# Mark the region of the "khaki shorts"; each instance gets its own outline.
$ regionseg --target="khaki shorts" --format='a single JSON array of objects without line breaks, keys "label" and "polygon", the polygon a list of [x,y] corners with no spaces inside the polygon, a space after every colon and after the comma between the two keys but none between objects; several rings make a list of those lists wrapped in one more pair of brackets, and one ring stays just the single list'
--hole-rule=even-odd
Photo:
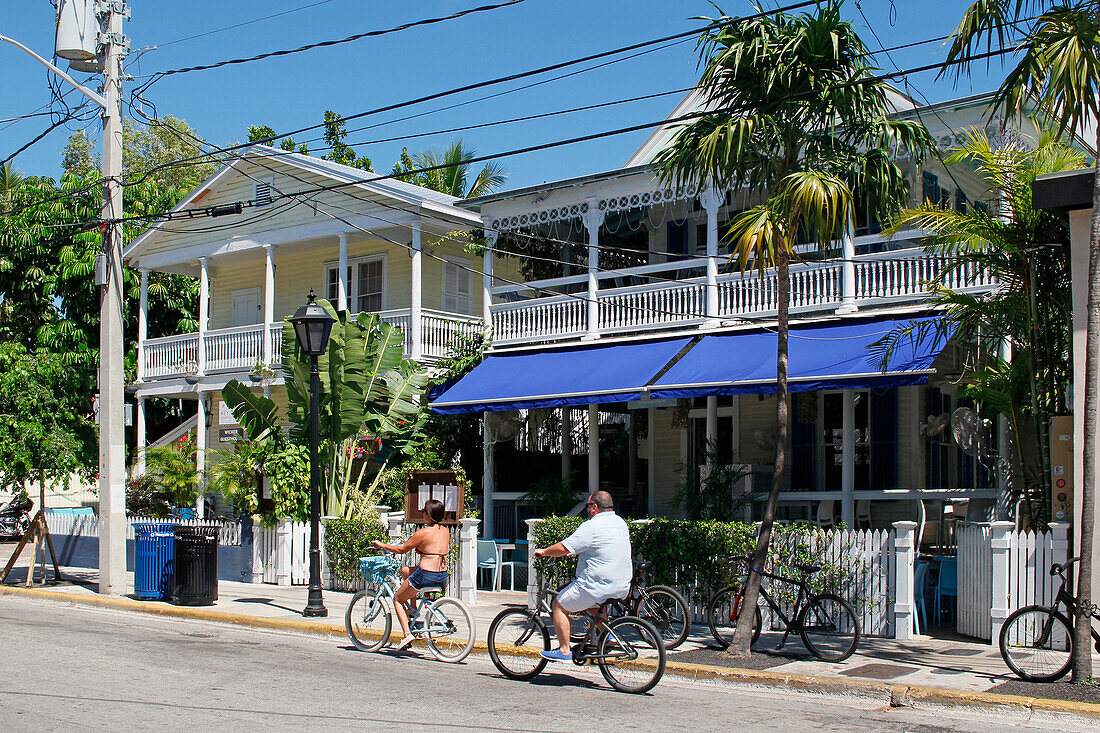
[{"label": "khaki shorts", "polygon": [[558,603],[566,612],[573,613],[577,613],[601,605],[590,594],[579,586],[575,580],[559,591],[556,597]]}]

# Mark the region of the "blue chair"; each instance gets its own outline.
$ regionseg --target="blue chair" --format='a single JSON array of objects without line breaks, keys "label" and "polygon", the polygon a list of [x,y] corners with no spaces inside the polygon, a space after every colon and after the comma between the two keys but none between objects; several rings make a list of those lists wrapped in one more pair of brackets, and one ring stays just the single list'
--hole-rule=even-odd
[{"label": "blue chair", "polygon": [[[941,558],[938,581],[935,592],[935,611],[936,622],[941,623],[944,609],[949,611],[950,621],[954,620],[958,592],[957,579],[957,558]],[[943,603],[946,598],[954,599],[948,604]]]},{"label": "blue chair", "polygon": [[930,563],[927,561],[918,560],[916,566],[914,573],[914,595],[917,626],[916,633],[922,633],[923,630],[927,631],[928,627],[927,616],[927,594],[928,572]]},{"label": "blue chair", "polygon": [[499,563],[497,547],[496,543],[492,540],[485,540],[479,539],[477,542],[477,567],[479,579],[483,571],[491,571],[491,581],[488,587],[494,590],[498,589],[498,583]]}]

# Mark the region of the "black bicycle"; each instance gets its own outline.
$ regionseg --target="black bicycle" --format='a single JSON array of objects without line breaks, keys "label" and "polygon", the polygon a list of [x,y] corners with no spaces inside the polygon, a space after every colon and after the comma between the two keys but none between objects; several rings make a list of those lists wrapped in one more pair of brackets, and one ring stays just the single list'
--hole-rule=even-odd
[{"label": "black bicycle", "polygon": [[661,634],[666,650],[675,649],[685,641],[690,631],[692,615],[687,602],[679,592],[669,586],[645,584],[651,564],[649,561],[634,561],[634,571],[628,595],[625,599],[615,599],[608,602],[606,611],[610,617],[632,615],[650,622]]},{"label": "black bicycle", "polygon": [[[1031,605],[1023,607],[1010,614],[1001,629],[999,637],[1000,653],[1008,667],[1021,679],[1037,682],[1055,681],[1066,675],[1071,667],[1074,643],[1072,619],[1077,616],[1077,601],[1067,588],[1070,584],[1066,571],[1081,559],[1077,557],[1062,564],[1054,563],[1049,570],[1051,576],[1060,575],[1062,581],[1053,606]],[[1096,650],[1100,653],[1100,636],[1094,627],[1089,627]],[[1100,613],[1095,605],[1090,610],[1091,619],[1100,620]],[[1065,607],[1066,613],[1060,612],[1059,607]]]},{"label": "black bicycle", "polygon": [[[789,616],[762,584],[759,595],[784,626],[784,632],[776,648],[781,649],[792,632],[799,633],[808,651],[822,661],[841,662],[853,654],[861,636],[860,624],[857,615],[849,603],[833,593],[814,594],[805,578],[821,570],[821,566],[796,563],[794,567],[802,573],[802,580],[753,569],[747,556],[735,556],[732,561],[747,568],[744,579],[718,591],[711,600],[707,610],[708,623],[713,636],[723,650],[729,646],[735,633],[748,572],[758,572],[763,578],[797,587],[798,591]],[[762,613],[759,605],[755,608],[752,635],[752,645],[758,640],[762,624]]]},{"label": "black bicycle", "polygon": [[[584,621],[584,631],[580,641],[573,648],[573,663],[578,666],[596,664],[609,684],[616,690],[637,694],[647,692],[659,682],[665,670],[665,650],[659,631],[648,621],[632,616],[607,619],[605,603],[598,611],[586,611],[575,616]],[[556,591],[547,589],[545,577],[541,577],[536,608],[509,607],[496,616],[488,629],[487,644],[490,657],[497,669],[507,677],[518,680],[531,680],[541,672],[548,661],[540,656],[540,652],[551,648],[551,632],[539,613],[549,614]]]}]

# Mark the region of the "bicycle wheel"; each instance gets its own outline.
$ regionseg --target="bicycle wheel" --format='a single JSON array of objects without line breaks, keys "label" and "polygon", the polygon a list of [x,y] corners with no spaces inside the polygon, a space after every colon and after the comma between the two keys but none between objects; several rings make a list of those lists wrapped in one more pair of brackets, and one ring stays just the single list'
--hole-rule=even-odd
[{"label": "bicycle wheel", "polygon": [[1018,609],[1007,618],[1000,631],[999,640],[1000,653],[1008,667],[1021,679],[1036,682],[1051,682],[1063,677],[1070,669],[1072,662],[1073,638],[1072,626],[1064,615],[1058,611],[1045,606],[1033,605]]},{"label": "bicycle wheel", "polygon": [[605,679],[615,689],[626,693],[639,694],[652,689],[660,680],[664,673],[666,661],[665,650],[660,634],[648,621],[632,616],[625,616],[607,622],[605,631],[601,635],[598,642],[598,665]]},{"label": "bicycle wheel", "polygon": [[860,637],[860,624],[852,607],[844,600],[834,594],[822,594],[809,597],[806,605],[800,613],[798,622],[802,639],[809,652],[823,661],[840,662],[848,658],[855,650]]},{"label": "bicycle wheel", "polygon": [[[708,625],[714,638],[722,650],[728,648],[732,641],[735,632],[739,610],[741,588],[737,586],[730,586],[717,592],[708,605],[707,612]],[[751,642],[750,646],[755,644],[759,637],[762,625],[762,616],[759,606],[755,610]]]},{"label": "bicycle wheel", "polygon": [[466,606],[456,599],[444,597],[437,600],[430,605],[425,612],[425,636],[429,650],[437,660],[452,663],[461,662],[472,651],[475,641],[475,627],[473,618]]},{"label": "bicycle wheel", "polygon": [[345,615],[345,627],[350,640],[357,649],[370,652],[379,650],[389,642],[392,622],[389,606],[385,596],[368,591],[358,591],[353,597],[348,606]]},{"label": "bicycle wheel", "polygon": [[673,650],[685,641],[690,630],[692,616],[686,601],[681,594],[674,589],[666,586],[656,585],[645,588],[634,606],[633,615],[650,622],[661,634],[666,650]]},{"label": "bicycle wheel", "polygon": [[550,635],[543,621],[536,615],[524,609],[512,608],[503,611],[495,617],[489,628],[487,642],[490,658],[500,672],[511,679],[528,680],[534,678],[547,665],[547,660],[540,657],[540,651],[550,650]]}]

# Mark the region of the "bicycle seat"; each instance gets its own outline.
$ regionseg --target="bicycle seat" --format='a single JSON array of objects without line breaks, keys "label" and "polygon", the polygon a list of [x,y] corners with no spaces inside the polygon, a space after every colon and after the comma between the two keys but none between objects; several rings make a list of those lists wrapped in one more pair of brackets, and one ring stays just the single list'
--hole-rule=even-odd
[{"label": "bicycle seat", "polygon": [[820,571],[823,569],[821,565],[796,563],[795,565],[802,573],[807,574],[812,574]]},{"label": "bicycle seat", "polygon": [[632,562],[636,569],[643,572],[649,569],[652,565],[651,561],[641,560],[636,560]]},{"label": "bicycle seat", "polygon": [[437,597],[443,595],[445,589],[441,587],[427,586],[418,591],[420,595],[424,597],[435,596]]}]

